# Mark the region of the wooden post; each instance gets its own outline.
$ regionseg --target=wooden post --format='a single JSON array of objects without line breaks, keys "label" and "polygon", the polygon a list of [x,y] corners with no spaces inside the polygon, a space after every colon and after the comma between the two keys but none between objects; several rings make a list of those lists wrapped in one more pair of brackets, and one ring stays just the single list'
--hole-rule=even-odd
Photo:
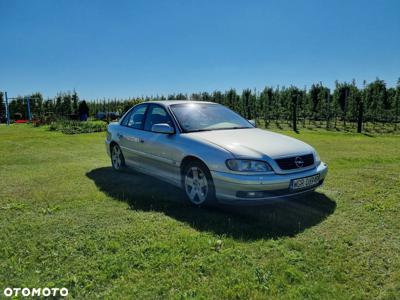
[{"label": "wooden post", "polygon": [[8,100],[7,92],[5,92],[5,101],[6,117],[6,121],[8,127],[10,124],[10,113],[9,109]]}]

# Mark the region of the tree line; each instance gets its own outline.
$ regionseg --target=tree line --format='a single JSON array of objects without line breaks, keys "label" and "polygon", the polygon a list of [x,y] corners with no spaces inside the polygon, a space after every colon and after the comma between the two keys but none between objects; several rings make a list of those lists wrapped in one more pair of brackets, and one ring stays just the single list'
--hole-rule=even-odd
[{"label": "tree line", "polygon": [[[321,83],[314,84],[308,89],[294,86],[284,87],[277,87],[267,86],[261,91],[245,89],[240,93],[234,90],[194,93],[189,95],[180,93],[176,94],[151,96],[123,99],[107,99],[87,101],[92,116],[99,112],[115,112],[121,115],[133,105],[144,101],[155,100],[195,100],[216,102],[229,107],[248,119],[254,119],[259,125],[267,127],[286,124],[297,132],[299,126],[315,125],[329,129],[337,128],[352,129],[362,132],[364,126],[368,123],[374,128],[379,125],[393,126],[393,130],[398,130],[400,119],[400,77],[395,87],[387,87],[385,82],[379,78],[370,83],[364,82],[362,88],[357,87],[355,81],[349,82],[336,82],[333,91]],[[60,93],[53,99],[44,99],[40,93],[30,94],[30,105],[33,116],[38,117],[45,115],[52,115],[58,118],[68,118],[77,113],[80,101],[77,91]],[[26,104],[23,97],[18,97],[9,104],[11,116],[19,112],[26,119]],[[4,97],[0,91],[0,118],[4,121]]]}]

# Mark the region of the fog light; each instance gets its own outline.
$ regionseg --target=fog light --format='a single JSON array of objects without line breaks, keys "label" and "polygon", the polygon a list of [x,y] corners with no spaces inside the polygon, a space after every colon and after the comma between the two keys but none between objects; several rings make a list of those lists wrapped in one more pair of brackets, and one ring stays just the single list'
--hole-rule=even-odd
[{"label": "fog light", "polygon": [[237,197],[242,198],[262,198],[264,196],[264,192],[262,191],[238,191],[236,194]]}]

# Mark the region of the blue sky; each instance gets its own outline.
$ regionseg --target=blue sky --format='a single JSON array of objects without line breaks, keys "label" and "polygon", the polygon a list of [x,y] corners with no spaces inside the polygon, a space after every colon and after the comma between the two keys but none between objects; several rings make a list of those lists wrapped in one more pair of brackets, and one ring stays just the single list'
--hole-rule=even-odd
[{"label": "blue sky", "polygon": [[22,95],[38,91],[51,98],[58,92],[76,89],[81,97],[87,99],[164,94],[176,92],[191,92],[249,88],[261,90],[265,85],[295,85],[302,87],[321,81],[331,87],[336,79],[343,82],[355,79],[360,85],[363,79],[371,81],[378,77],[385,80],[389,86],[393,86],[400,75],[400,1],[377,0],[367,1],[325,1],[319,0],[285,1],[190,1],[116,1],[38,0],[34,1],[12,0],[0,0],[0,90],[6,90],[11,95]]}]

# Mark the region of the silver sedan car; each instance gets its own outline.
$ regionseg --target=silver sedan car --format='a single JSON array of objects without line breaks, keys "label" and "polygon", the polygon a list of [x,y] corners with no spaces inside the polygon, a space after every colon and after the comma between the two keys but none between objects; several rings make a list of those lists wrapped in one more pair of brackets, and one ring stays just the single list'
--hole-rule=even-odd
[{"label": "silver sedan car", "polygon": [[140,172],[159,178],[183,189],[189,201],[195,205],[211,204],[215,201],[233,203],[261,201],[267,201],[313,191],[322,184],[327,173],[327,165],[321,161],[315,149],[302,141],[280,134],[256,128],[253,122],[247,120],[226,107],[215,103],[191,101],[154,101],[139,104],[133,107],[117,122],[109,124],[106,139],[106,148],[114,169],[119,170],[125,167],[130,167]]}]

